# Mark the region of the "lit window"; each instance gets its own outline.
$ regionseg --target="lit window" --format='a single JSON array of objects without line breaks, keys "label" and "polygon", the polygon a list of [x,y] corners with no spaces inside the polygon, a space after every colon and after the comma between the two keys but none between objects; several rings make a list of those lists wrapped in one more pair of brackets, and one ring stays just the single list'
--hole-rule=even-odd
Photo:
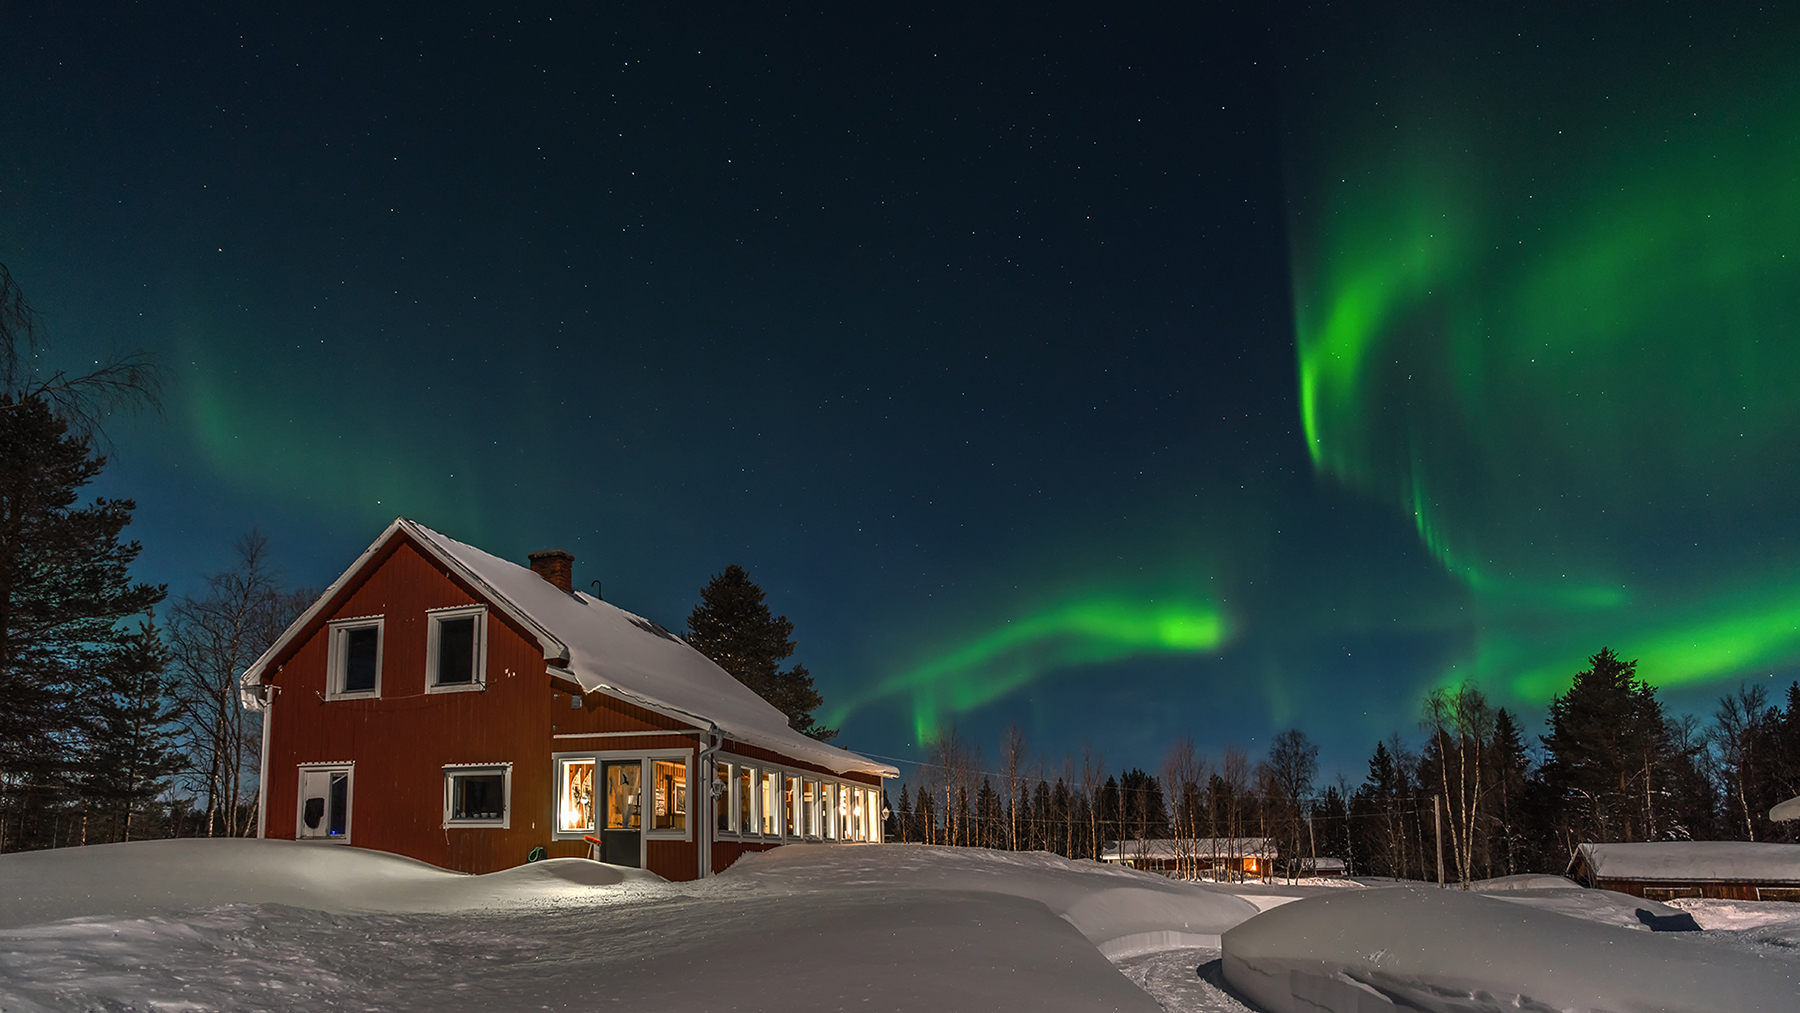
[{"label": "lit window", "polygon": [[837,820],[839,831],[839,839],[847,841],[854,840],[854,830],[850,819],[851,793],[845,786],[837,785],[835,793],[838,805]]},{"label": "lit window", "polygon": [[480,689],[485,687],[485,653],[486,610],[484,605],[431,611],[428,615],[427,691],[434,692]]},{"label": "lit window", "polygon": [[747,767],[737,767],[738,820],[736,828],[740,833],[753,834],[756,830],[754,815],[754,769]]},{"label": "lit window", "polygon": [[778,792],[779,775],[774,772],[765,770],[761,772],[759,801],[760,805],[760,821],[761,831],[764,835],[777,836],[781,833],[781,813]]},{"label": "lit window", "polygon": [[804,836],[803,817],[800,801],[800,778],[790,777],[786,779],[785,802],[788,825],[787,831],[788,835],[796,838]]},{"label": "lit window", "polygon": [[561,789],[558,810],[558,830],[565,832],[586,832],[594,829],[594,760],[566,760],[561,762]]},{"label": "lit window", "polygon": [[880,811],[879,796],[879,789],[866,789],[865,794],[865,825],[866,829],[864,839],[872,842],[881,840],[882,836],[881,830],[883,822]]},{"label": "lit window", "polygon": [[653,773],[652,830],[685,830],[687,806],[687,769],[685,760],[652,760]]},{"label": "lit window", "polygon": [[378,696],[380,685],[383,617],[373,617],[337,621],[329,625],[327,699],[336,699]]},{"label": "lit window", "polygon": [[606,830],[639,830],[642,824],[642,805],[641,788],[642,766],[640,761],[610,762],[604,765],[606,786]]},{"label": "lit window", "polygon": [[863,841],[867,839],[863,821],[864,807],[864,789],[860,787],[853,787],[850,793],[849,820],[850,831],[847,835],[848,839],[856,841]]},{"label": "lit window", "polygon": [[837,837],[836,800],[837,785],[825,781],[821,786],[820,806],[821,820],[821,838],[834,841]]},{"label": "lit window", "polygon": [[492,827],[508,827],[508,800],[510,785],[510,764],[500,765],[454,765],[445,767],[445,826]]},{"label": "lit window", "polygon": [[802,810],[805,825],[803,831],[805,836],[814,837],[820,836],[819,819],[819,794],[818,781],[807,778],[803,783]]},{"label": "lit window", "polygon": [[333,765],[308,765],[300,767],[296,840],[330,840],[347,843],[350,839],[353,766],[348,764]]},{"label": "lit window", "polygon": [[718,788],[714,803],[716,814],[717,829],[722,832],[729,832],[733,829],[731,823],[732,808],[731,803],[731,772],[729,763],[716,763],[716,784]]}]

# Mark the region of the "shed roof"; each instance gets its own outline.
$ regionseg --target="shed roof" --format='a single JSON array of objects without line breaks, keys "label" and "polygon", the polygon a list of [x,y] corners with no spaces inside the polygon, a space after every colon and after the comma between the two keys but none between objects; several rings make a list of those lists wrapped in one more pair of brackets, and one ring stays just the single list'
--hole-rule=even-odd
[{"label": "shed roof", "polygon": [[1582,844],[1570,865],[1584,860],[1596,879],[1691,882],[1702,881],[1800,882],[1800,845],[1752,842],[1713,841]]},{"label": "shed roof", "polygon": [[1143,859],[1175,860],[1179,857],[1231,857],[1272,858],[1277,854],[1273,840],[1268,838],[1203,838],[1179,842],[1169,839],[1138,839],[1107,842],[1101,858],[1108,861]]},{"label": "shed roof", "polygon": [[246,688],[260,683],[264,668],[297,633],[308,627],[335,594],[390,540],[403,534],[469,582],[490,604],[507,612],[538,635],[547,664],[589,692],[606,692],[705,728],[709,722],[730,738],[843,773],[856,772],[895,776],[897,769],[803,735],[789,727],[786,716],[682,639],[656,623],[581,592],[565,592],[527,568],[458,541],[408,519],[398,518],[242,677]]}]

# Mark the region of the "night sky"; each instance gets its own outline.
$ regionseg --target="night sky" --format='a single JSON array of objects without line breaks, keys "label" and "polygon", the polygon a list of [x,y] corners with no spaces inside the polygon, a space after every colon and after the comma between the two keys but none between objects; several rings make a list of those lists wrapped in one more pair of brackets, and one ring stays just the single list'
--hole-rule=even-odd
[{"label": "night sky", "polygon": [[1680,710],[1700,710],[1745,679],[1788,681],[1800,667],[1800,94],[1793,15],[1711,5],[1053,6],[692,7],[253,11],[11,4],[0,10],[0,255],[44,318],[54,367],[143,347],[168,368],[164,413],[114,425],[115,459],[96,491],[136,498],[141,577],[185,591],[230,562],[233,538],[260,526],[291,582],[323,586],[399,514],[509,558],[563,546],[612,602],[679,628],[711,573],[741,563],[788,617],[846,747],[904,761],[941,728],[990,744],[1013,721],[1052,764],[1090,742],[1113,765],[1155,766],[1175,736],[1262,752],[1274,731],[1299,725],[1354,779],[1377,737],[1415,730],[1421,694],[1469,678],[1534,724],[1589,653],[1613,645]]}]

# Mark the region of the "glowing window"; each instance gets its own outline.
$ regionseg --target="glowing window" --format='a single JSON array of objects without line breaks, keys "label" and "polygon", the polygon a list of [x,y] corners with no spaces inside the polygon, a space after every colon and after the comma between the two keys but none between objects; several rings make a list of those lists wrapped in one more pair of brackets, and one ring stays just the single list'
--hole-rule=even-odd
[{"label": "glowing window", "polygon": [[828,840],[836,840],[838,825],[836,807],[837,784],[824,781],[821,785],[820,807],[821,821],[821,838]]},{"label": "glowing window", "polygon": [[641,763],[633,761],[624,763],[611,762],[605,765],[606,795],[606,830],[639,830],[642,824]]},{"label": "glowing window", "polygon": [[685,830],[687,805],[687,770],[685,760],[652,760],[653,776],[652,819],[651,830]]},{"label": "glowing window", "polygon": [[594,830],[594,760],[566,760],[561,762],[561,788],[558,809],[558,829],[565,832],[583,832]]},{"label": "glowing window", "polygon": [[738,820],[736,828],[740,833],[753,834],[756,830],[754,815],[754,769],[747,767],[737,767]]},{"label": "glowing window", "polygon": [[760,824],[762,834],[773,836],[781,833],[781,811],[778,797],[779,789],[778,785],[779,775],[771,771],[762,771],[760,782]]},{"label": "glowing window", "polygon": [[819,788],[817,780],[807,779],[803,782],[802,795],[802,815],[804,823],[803,835],[815,838],[819,836]]},{"label": "glowing window", "polygon": [[733,828],[731,824],[732,809],[731,804],[731,771],[729,763],[717,763],[715,771],[716,795],[714,802],[717,831],[730,832]]}]

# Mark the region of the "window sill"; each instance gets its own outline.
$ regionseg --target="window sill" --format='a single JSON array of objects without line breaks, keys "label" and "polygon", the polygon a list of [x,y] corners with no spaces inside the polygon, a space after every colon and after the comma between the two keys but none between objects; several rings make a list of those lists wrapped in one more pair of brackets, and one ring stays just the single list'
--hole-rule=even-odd
[{"label": "window sill", "polygon": [[358,700],[371,700],[380,699],[380,694],[378,690],[368,691],[338,692],[329,692],[324,696],[327,702]]},{"label": "window sill", "polygon": [[428,685],[425,692],[429,694],[440,693],[479,692],[487,690],[485,683],[478,683],[458,684]]},{"label": "window sill", "polygon": [[443,829],[509,829],[509,820],[503,819],[499,820],[450,820],[443,823]]}]

